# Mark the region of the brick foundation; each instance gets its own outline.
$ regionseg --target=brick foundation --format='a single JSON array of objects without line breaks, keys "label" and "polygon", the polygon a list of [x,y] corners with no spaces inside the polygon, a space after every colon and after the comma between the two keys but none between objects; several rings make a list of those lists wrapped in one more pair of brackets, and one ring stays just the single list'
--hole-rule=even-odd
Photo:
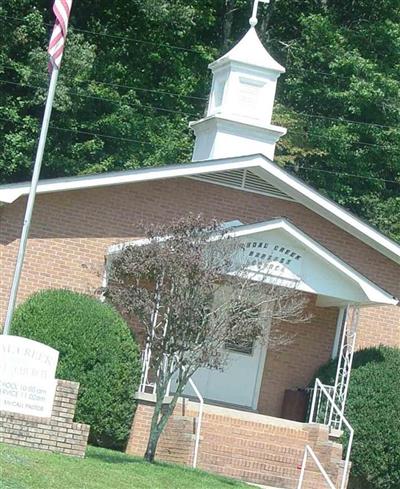
[{"label": "brick foundation", "polygon": [[79,387],[79,383],[63,380],[58,380],[52,414],[50,418],[42,418],[14,413],[0,411],[0,443],[21,446],[80,457],[84,457],[90,428],[88,425],[73,422]]},{"label": "brick foundation", "polygon": [[[180,416],[181,406],[177,406],[175,413],[170,419],[165,429],[160,438],[157,449],[156,458],[168,462],[191,466],[194,446],[194,417],[181,415]],[[126,452],[132,455],[140,456],[144,456],[150,431],[151,420],[154,410],[155,397],[151,394],[141,394],[136,395],[138,403],[133,422]],[[166,406],[170,398],[166,398]]]},{"label": "brick foundation", "polygon": [[[335,483],[340,480],[343,467],[342,458],[342,446],[330,440],[327,427],[320,425],[298,423],[217,406],[205,405],[202,425],[197,467],[201,469],[250,482],[289,489],[296,489],[305,445],[309,443]],[[196,424],[198,416],[198,403],[181,401],[176,408],[160,438],[155,459],[191,466],[193,459]],[[142,456],[145,452],[155,400],[151,394],[139,395],[138,404],[126,452],[130,454]],[[307,468],[304,489],[327,489],[322,476],[310,462]]]}]

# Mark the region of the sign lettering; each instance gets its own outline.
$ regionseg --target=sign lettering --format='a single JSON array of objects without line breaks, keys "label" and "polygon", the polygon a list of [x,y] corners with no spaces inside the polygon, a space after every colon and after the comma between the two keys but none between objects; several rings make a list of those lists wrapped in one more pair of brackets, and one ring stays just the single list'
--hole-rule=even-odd
[{"label": "sign lettering", "polygon": [[52,410],[57,382],[55,376],[59,352],[50,347],[35,341],[21,337],[1,335],[0,340],[0,410],[41,417],[50,417]]}]

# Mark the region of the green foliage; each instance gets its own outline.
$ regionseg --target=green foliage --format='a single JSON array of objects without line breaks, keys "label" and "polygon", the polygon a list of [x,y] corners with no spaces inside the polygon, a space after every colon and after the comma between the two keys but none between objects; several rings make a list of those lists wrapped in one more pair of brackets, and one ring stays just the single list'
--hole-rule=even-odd
[{"label": "green foliage", "polygon": [[1,489],[116,489],[239,489],[249,489],[253,487],[239,481],[208,473],[203,471],[165,463],[149,464],[141,459],[111,450],[89,446],[84,459],[80,459],[37,450],[0,444]]},{"label": "green foliage", "polygon": [[140,370],[139,351],[126,323],[113,308],[89,296],[66,290],[45,290],[34,295],[17,308],[12,325],[12,334],[27,337],[45,343],[59,351],[59,361],[56,376],[61,379],[76,381],[80,383],[79,395],[76,412],[76,420],[91,425],[90,440],[97,445],[122,449],[128,437],[134,409],[134,395],[138,385]]},{"label": "green foliage", "polygon": [[[73,4],[70,29],[57,92],[42,173],[42,177],[83,174],[183,162],[190,160],[193,138],[187,123],[202,116],[211,87],[207,64],[233,45],[247,30],[252,4],[247,0],[172,0],[168,2],[153,2],[149,0],[113,0],[111,8],[108,0],[82,0]],[[287,124],[289,134],[278,144],[276,161],[299,175],[320,191],[367,219],[395,239],[400,240],[400,231],[393,212],[399,208],[400,170],[400,9],[398,2],[365,0],[360,1],[272,0],[269,5],[260,5],[257,29],[267,49],[287,70],[278,83],[276,123]],[[29,178],[47,84],[47,57],[45,52],[53,19],[48,2],[43,0],[9,0],[0,6],[0,183],[17,181]]]},{"label": "green foliage", "polygon": [[[400,425],[399,421],[400,403],[400,350],[387,347],[377,347],[363,350],[355,353],[346,411],[346,415],[355,430],[355,436],[352,454],[351,489],[398,489],[400,485]],[[326,384],[334,384],[336,369],[336,362],[330,362],[319,370],[316,375]]]},{"label": "green foliage", "polygon": [[400,173],[400,122],[399,99],[400,91],[398,58],[400,47],[400,10],[396,2],[382,2],[377,10],[375,2],[368,0],[361,2],[323,2],[305,1],[301,12],[290,13],[291,25],[284,16],[291,1],[283,0],[275,3],[274,15],[271,21],[271,36],[284,43],[275,47],[276,54],[286,67],[287,73],[280,82],[278,98],[285,110],[290,109],[295,117],[293,123],[288,125],[288,134],[278,149],[277,156],[278,162],[283,151],[285,158],[284,163],[319,190],[341,204],[365,218],[395,239],[400,239],[398,224],[392,212],[399,207]]}]

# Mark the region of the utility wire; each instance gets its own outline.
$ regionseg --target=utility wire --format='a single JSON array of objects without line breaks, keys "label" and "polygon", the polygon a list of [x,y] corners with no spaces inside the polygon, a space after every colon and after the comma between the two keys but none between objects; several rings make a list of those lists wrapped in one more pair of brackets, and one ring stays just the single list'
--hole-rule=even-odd
[{"label": "utility wire", "polygon": [[[197,55],[202,56],[204,52],[191,48],[186,48],[181,46],[177,46],[166,43],[147,41],[137,39],[125,36],[111,34],[104,32],[98,32],[80,28],[70,25],[70,28],[76,31],[96,36],[102,36],[141,44],[150,45],[157,47],[163,46],[180,51],[184,51],[197,54]],[[341,78],[348,80],[350,78],[348,75],[340,74],[307,68],[291,66],[289,70],[282,74],[282,76],[290,76],[293,70],[302,71],[306,73],[320,74],[326,76]],[[26,18],[0,14],[0,21],[6,19],[15,20],[21,22],[26,22]],[[283,43],[277,39],[270,39],[266,43],[276,42],[282,45]],[[42,24],[51,28],[54,24],[44,22]],[[362,79],[362,75],[357,74],[353,74],[349,76],[355,76]],[[391,80],[394,81],[400,84],[400,80]]]},{"label": "utility wire", "polygon": [[341,175],[355,178],[359,178],[377,181],[381,181],[389,183],[393,183],[399,185],[400,185],[400,181],[393,180],[381,178],[382,177],[377,177],[361,175],[345,172],[338,172],[333,170],[329,170],[318,168],[310,167],[302,165],[300,165],[296,168],[306,169],[304,170],[310,171],[314,171],[336,175]]},{"label": "utility wire", "polygon": [[[193,117],[197,117],[200,115],[197,113],[192,113],[171,109],[155,106],[148,104],[141,104],[137,107],[122,101],[96,96],[81,94],[74,91],[70,89],[71,94],[75,96],[84,98],[97,100],[129,107],[135,110],[137,110],[141,108],[145,108],[172,113],[191,116]],[[23,87],[39,89],[44,89],[44,87],[30,84],[24,83],[23,84],[7,80],[1,79],[0,77],[0,83],[5,84],[9,84]]]},{"label": "utility wire", "polygon": [[[49,129],[67,132],[75,134],[89,135],[91,136],[110,139],[149,145],[155,147],[162,146],[157,145],[152,142],[143,140],[113,136],[108,135],[100,133],[83,130],[70,129],[57,126],[51,124]],[[308,167],[301,164],[298,168],[316,172],[329,173],[336,175],[357,178],[379,181],[400,185],[400,181],[393,180],[363,175],[353,174],[345,172],[334,171],[313,167]],[[17,121],[13,119],[8,118],[0,117],[0,120],[10,122],[16,124],[23,124],[23,121]]]},{"label": "utility wire", "polygon": [[[363,126],[367,126],[398,131],[399,127],[392,126],[370,122],[357,121],[340,117],[332,117],[319,114],[313,114],[289,109],[290,112],[308,118],[323,119],[343,123]],[[128,85],[110,83],[92,79],[82,80],[74,79],[73,81],[80,83],[86,83],[90,84],[92,83],[119,88],[127,88],[139,91],[166,94],[170,96],[190,98],[203,101],[207,101],[208,97],[198,97],[178,94],[156,89],[146,89]],[[16,71],[16,67],[12,65],[2,64],[1,66],[6,66]],[[173,112],[173,109],[163,109],[158,106],[157,110],[165,110]],[[198,114],[193,113],[181,112],[186,114],[194,116]],[[20,85],[17,82],[8,82],[17,85]],[[28,86],[34,87],[35,86],[24,84]],[[103,99],[106,101],[113,101],[111,100]],[[395,106],[400,110],[400,107]],[[41,88],[40,86],[35,88]],[[68,78],[63,77],[64,79]]]},{"label": "utility wire", "polygon": [[[125,36],[111,34],[103,32],[98,32],[79,28],[71,25],[70,28],[78,32],[90,34],[96,36],[102,36],[137,43],[148,45],[152,45],[156,47],[163,46],[176,50],[190,52],[202,56],[204,52],[191,48],[186,48],[181,46],[177,46],[166,43],[147,41],[137,39]],[[284,76],[290,76],[293,70],[302,71],[306,73],[320,74],[326,76],[341,78],[348,80],[349,76],[347,75],[340,74],[307,68],[291,66],[291,68],[281,75]],[[5,19],[16,20],[20,22],[26,22],[26,18],[19,17],[0,14],[0,20]],[[269,39],[266,44],[274,42],[278,43],[282,46],[282,42],[277,39]],[[53,27],[53,24],[44,22],[42,24],[49,27]],[[362,78],[362,75],[354,74],[352,76]],[[392,80],[394,81],[400,84],[400,80]]]},{"label": "utility wire", "polygon": [[[101,36],[130,42],[147,45],[151,45],[157,47],[163,46],[175,50],[194,53],[201,56],[204,55],[202,51],[191,48],[187,48],[166,43],[146,41],[140,39],[123,36],[115,34],[111,34],[104,32],[97,32],[85,29],[80,28],[70,25],[69,28],[75,31],[97,36]],[[19,21],[20,22],[26,22],[26,18],[0,14],[0,20],[6,19]],[[55,24],[44,22],[41,24],[51,28]]]},{"label": "utility wire", "polygon": [[[312,114],[293,110],[289,108],[289,112],[311,119],[319,119],[328,120],[334,122],[364,126],[367,126],[396,131],[400,129],[399,127],[367,122],[351,120],[339,117],[331,117],[318,114]],[[200,112],[196,113],[174,110],[142,103],[142,107],[152,108],[156,110],[182,114],[192,116],[198,116]],[[72,92],[72,93],[80,97],[90,98],[103,101],[123,104],[135,108],[137,108],[126,103],[117,101],[103,97],[89,95],[79,94],[68,87]],[[0,79],[0,83],[5,83],[18,86],[41,89],[43,87],[25,83],[14,82],[9,80]],[[103,84],[103,82],[99,82],[94,80],[90,80],[94,83],[98,83]],[[148,91],[157,92],[159,91],[157,90],[144,89]],[[368,145],[372,143],[364,143]],[[208,100],[204,98],[203,100]]]},{"label": "utility wire", "polygon": [[[199,114],[185,112],[183,111],[176,111],[172,109],[167,109],[147,104],[143,104],[138,107],[133,106],[122,102],[104,98],[76,93],[75,91],[71,94],[80,97],[98,100],[114,103],[116,104],[128,106],[135,110],[139,111],[140,108],[145,108],[162,111],[197,117]],[[290,134],[294,134],[308,136],[315,138],[336,141],[343,141],[343,139],[332,136],[326,136],[310,131],[300,131],[296,129],[290,129]],[[349,141],[349,144],[354,145],[370,147],[389,149],[393,147],[389,144],[384,144],[370,143],[362,141]],[[23,84],[0,79],[0,83],[10,83],[10,84],[24,87],[41,89],[43,87],[27,84]]]},{"label": "utility wire", "polygon": [[[155,144],[149,141],[135,139],[131,138],[127,138],[118,136],[113,136],[105,134],[83,130],[72,129],[61,127],[54,125],[50,124],[49,128],[55,130],[67,132],[77,134],[89,135],[101,138],[105,138],[114,140],[118,140],[127,142],[131,142],[155,146]],[[13,119],[5,118],[0,116],[0,120],[14,123],[15,124],[23,124],[23,121],[20,122]]]},{"label": "utility wire", "polygon": [[[202,101],[206,101],[209,99],[207,97],[203,97],[197,96],[187,95],[171,92],[159,89],[151,89],[129,85],[106,82],[98,80],[92,79],[79,79],[75,78],[73,79],[69,78],[61,73],[60,75],[60,79],[69,80],[79,83],[86,83],[90,84],[92,83],[119,88],[129,89],[146,92],[157,93],[168,95],[174,97],[181,98],[185,98],[197,100]],[[0,67],[6,67],[18,72],[18,67],[12,64],[2,63]],[[33,70],[32,71],[34,75],[39,76],[45,72],[43,70],[39,71]]]}]

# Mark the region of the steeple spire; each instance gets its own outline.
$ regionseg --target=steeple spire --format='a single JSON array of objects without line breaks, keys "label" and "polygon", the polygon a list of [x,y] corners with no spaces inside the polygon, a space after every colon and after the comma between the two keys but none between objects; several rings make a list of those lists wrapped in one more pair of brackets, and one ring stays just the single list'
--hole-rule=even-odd
[{"label": "steeple spire", "polygon": [[269,0],[255,0],[249,29],[245,36],[227,53],[209,65],[213,75],[212,87],[206,116],[202,119],[190,123],[190,127],[195,131],[196,140],[192,160],[201,160],[240,156],[262,153],[272,160],[274,156],[275,146],[280,137],[286,133],[286,129],[271,124],[277,79],[285,70],[266,50],[262,44],[254,27],[257,22],[257,11],[259,2],[269,3]]},{"label": "steeple spire", "polygon": [[253,16],[249,19],[249,23],[251,27],[255,27],[257,25],[258,21],[257,16],[258,6],[259,2],[261,2],[269,4],[270,2],[270,0],[254,0],[252,15]]}]

